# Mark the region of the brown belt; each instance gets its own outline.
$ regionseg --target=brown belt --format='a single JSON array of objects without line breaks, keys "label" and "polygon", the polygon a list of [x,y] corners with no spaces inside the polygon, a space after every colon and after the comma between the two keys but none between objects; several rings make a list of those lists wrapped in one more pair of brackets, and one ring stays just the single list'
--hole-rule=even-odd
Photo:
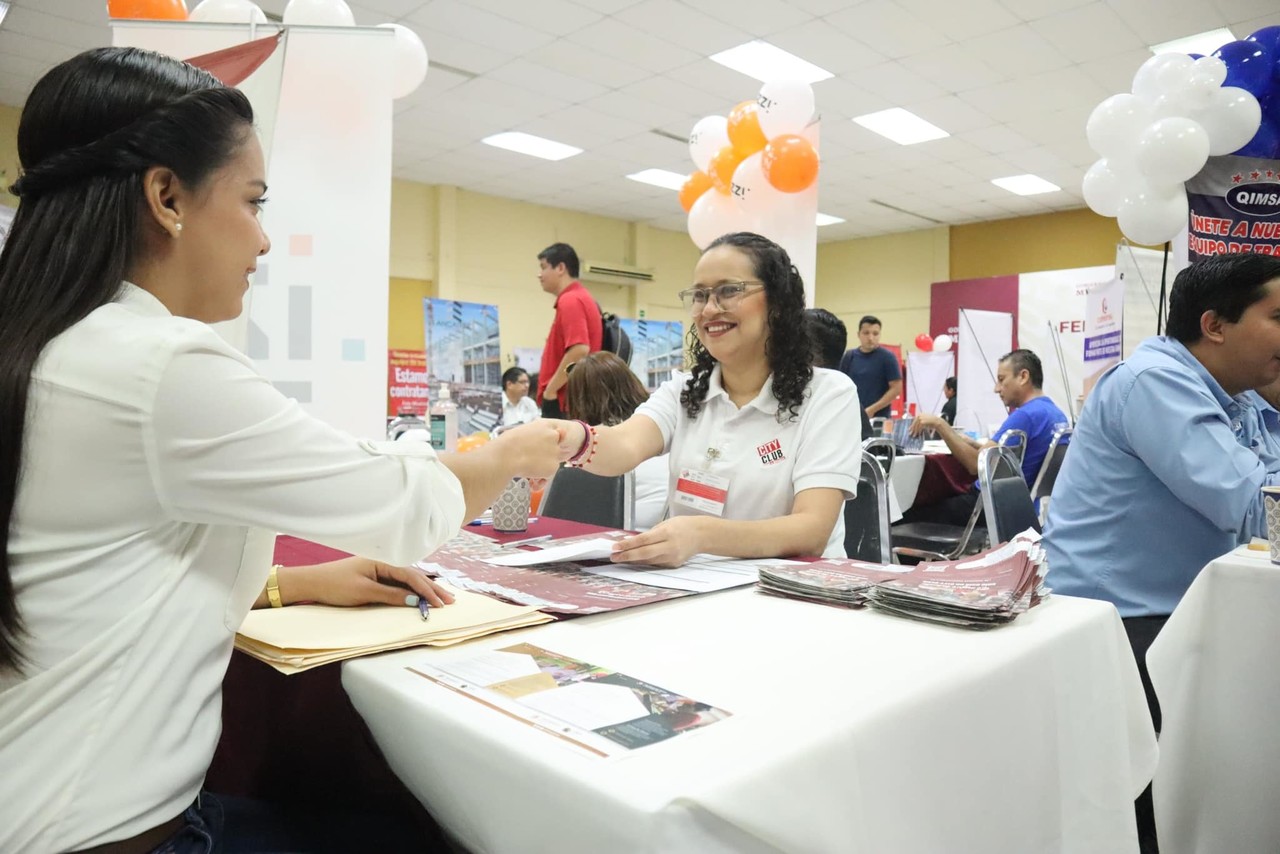
[{"label": "brown belt", "polygon": [[167,841],[185,826],[185,812],[160,825],[140,833],[128,839],[109,842],[90,848],[78,850],[77,854],[147,854]]}]

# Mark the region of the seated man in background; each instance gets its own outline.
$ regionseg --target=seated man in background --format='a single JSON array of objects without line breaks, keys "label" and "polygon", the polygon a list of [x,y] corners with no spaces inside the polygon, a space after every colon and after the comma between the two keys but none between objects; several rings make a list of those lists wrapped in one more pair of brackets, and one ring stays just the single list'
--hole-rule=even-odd
[{"label": "seated man in background", "polygon": [[541,414],[537,405],[530,396],[530,375],[518,366],[507,369],[502,376],[503,393],[502,402],[502,416],[500,422],[501,426],[511,426],[536,420]]},{"label": "seated man in background", "polygon": [[943,393],[946,400],[940,413],[940,417],[949,425],[954,427],[957,407],[957,380],[955,376],[950,376],[944,382],[944,386]]},{"label": "seated man in background", "polygon": [[[1029,486],[1035,481],[1055,432],[1069,423],[1066,415],[1043,392],[1043,370],[1039,357],[1029,349],[1017,349],[1003,356],[998,363],[995,390],[1010,413],[990,441],[972,439],[957,431],[939,415],[927,414],[917,416],[910,427],[913,436],[932,430],[945,442],[954,459],[975,477],[978,471],[978,456],[981,449],[998,443],[1008,430],[1022,430],[1027,436],[1022,465],[1023,474]],[[904,514],[903,522],[927,521],[958,525],[965,525],[981,498],[975,483],[965,492],[933,504],[914,505]]]},{"label": "seated man in background", "polygon": [[1124,621],[1159,729],[1159,718],[1145,667],[1146,650],[1203,566],[1266,529],[1259,487],[1280,482],[1280,461],[1269,455],[1251,390],[1280,380],[1280,257],[1237,253],[1202,259],[1178,274],[1171,291],[1167,336],[1147,338],[1127,360],[1105,372],[1087,399],[1055,486],[1044,538],[1050,568],[1048,582],[1055,592],[1104,600],[1114,603]]},{"label": "seated man in background", "polygon": [[[819,308],[805,309],[804,318],[812,343],[813,367],[838,370],[847,344],[847,328],[843,321],[827,310]],[[870,419],[864,407],[859,406],[861,417],[861,436],[865,439],[873,436]]]}]

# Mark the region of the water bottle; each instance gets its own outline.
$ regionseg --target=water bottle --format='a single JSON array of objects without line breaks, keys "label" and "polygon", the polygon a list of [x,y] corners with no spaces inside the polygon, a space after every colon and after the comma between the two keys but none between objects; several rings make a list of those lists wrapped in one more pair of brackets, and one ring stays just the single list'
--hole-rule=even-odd
[{"label": "water bottle", "polygon": [[458,435],[458,420],[457,405],[450,399],[450,391],[447,385],[441,384],[437,399],[433,401],[429,409],[429,417],[431,444],[436,451],[452,452],[456,450]]},{"label": "water bottle", "polygon": [[495,501],[492,507],[492,526],[495,532],[522,532],[527,530],[531,507],[531,483],[526,477],[515,477],[507,486]]}]

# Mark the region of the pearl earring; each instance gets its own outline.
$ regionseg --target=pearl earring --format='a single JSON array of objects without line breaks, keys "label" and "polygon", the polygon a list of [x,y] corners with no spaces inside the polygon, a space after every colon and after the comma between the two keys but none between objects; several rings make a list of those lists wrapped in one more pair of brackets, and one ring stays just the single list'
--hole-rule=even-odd
[{"label": "pearl earring", "polygon": [[175,230],[179,233],[181,232],[183,228],[183,224],[181,222],[177,222],[176,224],[175,222]]}]

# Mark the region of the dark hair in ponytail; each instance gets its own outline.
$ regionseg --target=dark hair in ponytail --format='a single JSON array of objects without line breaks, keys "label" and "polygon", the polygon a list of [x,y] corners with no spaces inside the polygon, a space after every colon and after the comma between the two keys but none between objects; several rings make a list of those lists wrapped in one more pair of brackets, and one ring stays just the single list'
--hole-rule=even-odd
[{"label": "dark hair in ponytail", "polygon": [[47,343],[115,297],[143,242],[143,174],[155,165],[170,168],[185,183],[197,187],[234,156],[251,130],[253,114],[247,98],[208,73],[161,54],[134,48],[101,48],[84,52],[52,69],[35,85],[22,112],[17,138],[22,175],[10,190],[21,199],[0,257],[0,521],[0,670],[20,671],[22,624],[11,574],[10,540],[23,457],[23,441],[32,372]]},{"label": "dark hair in ponytail", "polygon": [[[708,245],[702,254],[724,245],[736,247],[752,258],[756,277],[763,283],[767,309],[767,327],[766,354],[772,375],[772,392],[779,404],[777,415],[779,421],[795,419],[813,376],[811,342],[804,315],[805,299],[802,279],[785,250],[771,240],[751,232],[738,232],[721,236]],[[690,326],[688,344],[693,363],[690,377],[681,393],[681,402],[689,418],[697,418],[704,404],[715,360],[698,339],[695,325]]]}]

